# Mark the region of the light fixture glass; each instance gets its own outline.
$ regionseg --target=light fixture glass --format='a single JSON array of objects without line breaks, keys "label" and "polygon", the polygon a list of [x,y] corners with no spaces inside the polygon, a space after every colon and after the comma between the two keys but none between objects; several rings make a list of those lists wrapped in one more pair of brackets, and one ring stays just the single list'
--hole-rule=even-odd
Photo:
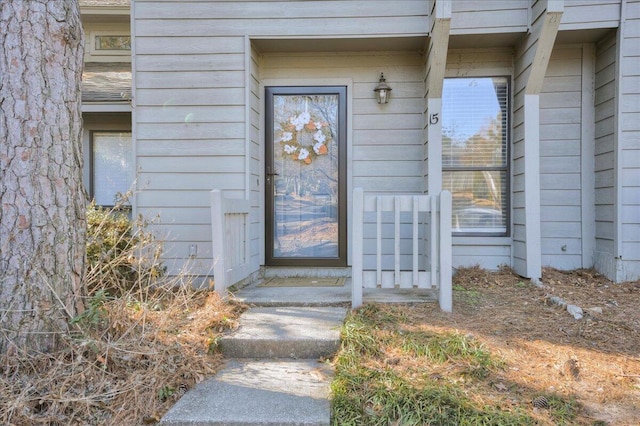
[{"label": "light fixture glass", "polygon": [[376,98],[378,104],[385,104],[389,102],[390,97],[391,87],[387,83],[382,72],[379,81],[374,90]]}]

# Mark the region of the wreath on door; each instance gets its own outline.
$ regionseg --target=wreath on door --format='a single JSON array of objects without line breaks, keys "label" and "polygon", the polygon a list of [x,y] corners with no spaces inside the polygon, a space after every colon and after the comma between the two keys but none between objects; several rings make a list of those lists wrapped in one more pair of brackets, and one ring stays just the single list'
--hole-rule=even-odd
[{"label": "wreath on door", "polygon": [[307,164],[311,164],[317,157],[329,154],[328,145],[332,140],[329,126],[327,122],[311,116],[309,112],[305,111],[291,116],[287,122],[280,123],[279,136],[278,140],[282,147],[283,152],[292,159]]}]

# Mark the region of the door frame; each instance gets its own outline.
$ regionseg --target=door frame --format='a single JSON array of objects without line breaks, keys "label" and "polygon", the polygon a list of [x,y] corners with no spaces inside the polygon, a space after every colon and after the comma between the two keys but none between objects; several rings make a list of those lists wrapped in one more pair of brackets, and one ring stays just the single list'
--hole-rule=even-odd
[{"label": "door frame", "polygon": [[[264,262],[265,266],[311,267],[346,267],[348,263],[348,197],[349,180],[347,163],[348,159],[348,131],[350,127],[348,101],[349,85],[337,85],[313,84],[289,85],[265,84],[263,101],[265,130],[264,135],[264,163],[262,169],[265,178],[264,207],[264,243],[265,257]],[[273,248],[274,233],[273,224],[274,197],[270,195],[271,185],[267,185],[267,169],[273,166],[273,148],[274,142],[268,143],[273,133],[273,95],[304,95],[306,94],[338,94],[338,100],[338,183],[338,257],[334,258],[299,257],[273,257]]]}]

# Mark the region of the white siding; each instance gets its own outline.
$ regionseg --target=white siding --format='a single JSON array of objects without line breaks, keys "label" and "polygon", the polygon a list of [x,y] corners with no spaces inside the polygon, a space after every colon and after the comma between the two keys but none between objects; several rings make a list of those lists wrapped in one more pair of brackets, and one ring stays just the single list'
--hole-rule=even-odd
[{"label": "white siding", "polygon": [[[581,46],[554,47],[546,73],[540,98],[540,131],[541,235],[542,265],[555,267],[561,269],[574,269],[582,266],[581,185],[581,128],[582,50]],[[567,99],[561,106],[545,98],[550,95],[560,95]]]},{"label": "white siding", "polygon": [[611,34],[597,44],[596,53],[595,98],[595,172],[596,246],[596,267],[601,271],[608,270],[607,276],[611,276],[615,254],[615,233],[614,228],[616,212],[615,203],[615,131],[616,109],[615,97],[616,93],[616,34],[613,30]]},{"label": "white siding", "polygon": [[[447,57],[446,77],[481,77],[504,76],[511,77],[513,73],[513,51],[509,48],[497,48],[493,49],[451,49]],[[503,237],[453,237],[453,263],[454,267],[479,265],[489,269],[497,269],[500,265],[511,264],[511,239]]]}]

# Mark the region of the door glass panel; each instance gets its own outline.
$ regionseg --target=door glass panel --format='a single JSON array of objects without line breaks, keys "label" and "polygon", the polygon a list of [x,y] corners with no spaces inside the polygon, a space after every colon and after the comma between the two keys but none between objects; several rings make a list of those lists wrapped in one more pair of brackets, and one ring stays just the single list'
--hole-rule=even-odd
[{"label": "door glass panel", "polygon": [[338,207],[338,151],[338,106],[339,96],[335,94],[317,94],[313,95],[273,95],[273,170],[266,173],[273,178],[273,257],[296,258],[337,258],[339,254]]}]

